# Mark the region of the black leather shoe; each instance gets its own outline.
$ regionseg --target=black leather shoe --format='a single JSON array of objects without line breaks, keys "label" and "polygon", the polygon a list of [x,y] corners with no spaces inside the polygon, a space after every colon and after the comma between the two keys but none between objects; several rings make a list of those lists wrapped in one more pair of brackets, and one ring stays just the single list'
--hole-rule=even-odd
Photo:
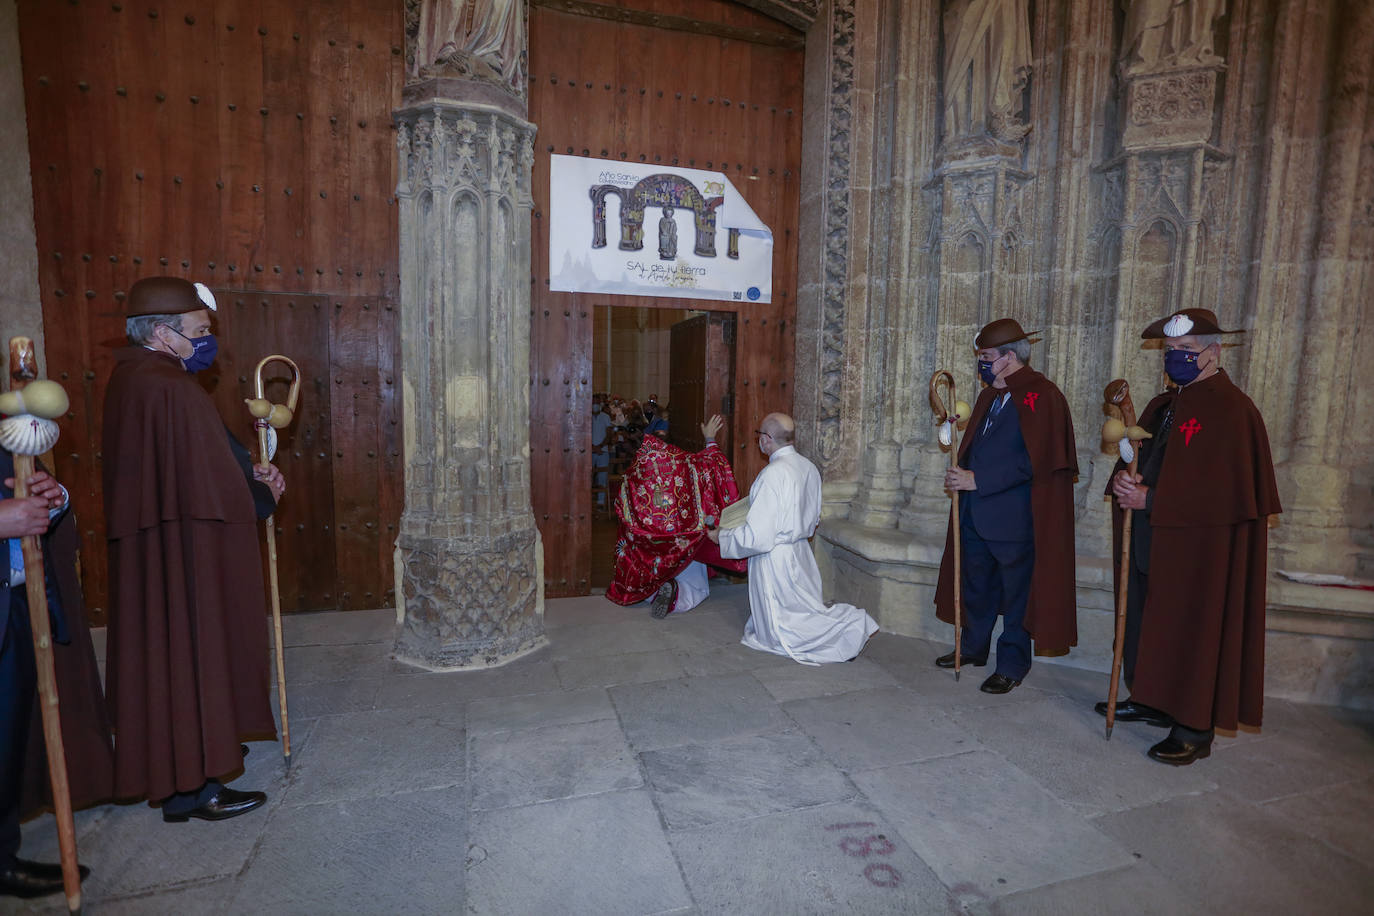
[{"label": "black leather shoe", "polygon": [[241,742],[240,747],[241,753],[241,757],[246,758],[249,752],[249,748],[247,744],[242,744]]},{"label": "black leather shoe", "polygon": [[[23,898],[33,898],[63,891],[62,870],[60,864],[35,863],[20,859],[14,859],[8,864],[0,866],[0,896],[9,896]],[[89,874],[89,868],[79,865],[80,878],[84,880]]]},{"label": "black leather shoe", "polygon": [[[936,659],[936,666],[945,669],[950,669],[954,668],[954,663],[955,653],[952,651]],[[980,659],[964,654],[961,658],[961,667],[966,666],[981,667],[986,665],[986,658]]]},{"label": "black leather shoe", "polygon": [[675,579],[668,579],[658,590],[653,600],[651,614],[654,619],[663,619],[675,608],[678,589]]},{"label": "black leather shoe", "polygon": [[1147,755],[1154,760],[1174,766],[1184,766],[1210,756],[1211,740],[1199,743],[1185,742],[1171,735],[1149,749]]},{"label": "black leather shoe", "polygon": [[981,692],[992,694],[1006,694],[1022,682],[1018,680],[1014,680],[999,673],[995,673],[986,679],[980,687]]},{"label": "black leather shoe", "polygon": [[228,819],[248,812],[261,806],[266,800],[265,793],[255,791],[249,792],[242,792],[226,787],[221,787],[217,793],[202,805],[182,812],[173,812],[163,811],[163,820],[170,823],[185,822],[192,817],[211,821]]},{"label": "black leather shoe", "polygon": [[[1115,722],[1142,722],[1149,725],[1159,727],[1172,727],[1174,723],[1171,716],[1159,710],[1128,700],[1118,701],[1116,705]],[[1108,707],[1106,700],[1096,703],[1094,709],[1099,715],[1106,716]]]}]

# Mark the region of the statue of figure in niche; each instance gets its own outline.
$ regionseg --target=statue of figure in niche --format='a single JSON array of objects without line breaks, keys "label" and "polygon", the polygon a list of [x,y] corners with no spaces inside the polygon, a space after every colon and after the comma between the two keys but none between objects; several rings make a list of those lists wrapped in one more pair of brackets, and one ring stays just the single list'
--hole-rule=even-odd
[{"label": "statue of figure in niche", "polygon": [[525,58],[526,50],[524,0],[409,0],[419,4],[418,31],[415,37],[412,77],[456,75],[498,83],[518,94],[523,94],[526,80]]},{"label": "statue of figure in niche", "polygon": [[677,227],[673,215],[674,211],[672,207],[663,207],[662,216],[659,222],[659,257],[663,260],[674,260],[677,255]]},{"label": "statue of figure in niche", "polygon": [[1126,13],[1122,44],[1122,62],[1126,74],[1148,73],[1181,67],[1214,65],[1222,62],[1214,52],[1214,22],[1226,12],[1226,0],[1122,0]]},{"label": "statue of figure in niche", "polygon": [[1028,80],[1032,63],[1027,0],[950,0],[943,15],[944,59],[944,144],[986,135],[1010,144],[1021,140],[1031,127],[1022,116],[1022,94]]}]

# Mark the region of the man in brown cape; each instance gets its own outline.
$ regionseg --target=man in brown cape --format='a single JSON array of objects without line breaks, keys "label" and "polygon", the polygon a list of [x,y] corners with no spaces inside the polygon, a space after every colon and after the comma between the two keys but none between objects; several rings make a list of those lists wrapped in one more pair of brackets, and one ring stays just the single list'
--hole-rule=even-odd
[{"label": "man in brown cape", "polygon": [[[62,734],[68,759],[80,763],[68,769],[70,798],[76,808],[108,800],[111,792],[112,754],[99,677],[75,572],[76,534],[65,489],[41,469],[28,479],[29,498],[12,499],[13,469],[11,454],[0,449],[0,542],[9,545],[5,576],[0,576],[0,597],[6,609],[0,616],[0,896],[31,898],[63,890],[60,865],[37,863],[18,858],[21,837],[20,820],[50,805],[50,786],[37,692],[37,674],[22,560],[17,551],[19,537],[30,534],[42,535],[54,662],[60,705]],[[80,870],[83,879],[89,873],[83,865]]]},{"label": "man in brown cape", "polygon": [[[1076,622],[1073,490],[1077,464],[1072,422],[1066,398],[1053,383],[1029,366],[1030,337],[1014,319],[993,320],[975,338],[980,378],[987,383],[974,405],[956,466],[945,473],[945,489],[959,492],[962,559],[962,665],[985,666],[997,617],[1004,619],[996,654],[996,670],[979,688],[993,694],[1007,693],[1021,683],[1031,667],[1032,638],[1039,654],[1062,654],[1077,643]],[[953,534],[950,524],[935,598],[939,620],[953,624]],[[938,667],[954,667],[953,651],[936,660]]]},{"label": "man in brown cape", "polygon": [[265,801],[264,793],[235,791],[217,781],[241,768],[240,740],[276,737],[269,697],[268,649],[254,491],[267,487],[278,498],[284,486],[275,467],[258,465],[256,488],[246,479],[212,400],[190,374],[211,365],[216,347],[210,328],[214,299],[207,288],[178,278],[160,277],[138,280],[128,294],[126,332],[132,346],[119,351],[107,390],[103,424],[103,480],[109,554],[110,612],[107,691],[116,735],[115,795],[161,800],[164,821],[221,820],[254,809]]},{"label": "man in brown cape", "polygon": [[[1266,429],[1257,408],[1220,367],[1221,335],[1241,332],[1221,330],[1212,310],[1187,308],[1144,329],[1143,339],[1163,339],[1165,371],[1176,387],[1151,400],[1139,422],[1153,437],[1141,443],[1136,475],[1120,463],[1108,487],[1115,500],[1115,528],[1119,542],[1122,509],[1132,509],[1132,544],[1123,660],[1130,697],[1117,705],[1116,719],[1172,727],[1169,736],[1149,749],[1151,759],[1182,766],[1209,755],[1215,728],[1260,727],[1262,714],[1268,516],[1281,512]],[[1105,701],[1096,710],[1106,715]]]}]

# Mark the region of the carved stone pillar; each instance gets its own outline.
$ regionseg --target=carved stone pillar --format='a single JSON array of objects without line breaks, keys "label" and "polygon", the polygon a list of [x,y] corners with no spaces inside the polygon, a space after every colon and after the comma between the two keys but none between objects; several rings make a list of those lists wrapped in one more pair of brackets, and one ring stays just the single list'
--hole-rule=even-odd
[{"label": "carved stone pillar", "polygon": [[[1149,72],[1128,71],[1122,75],[1124,123],[1120,153],[1102,166],[1100,183],[1101,219],[1116,228],[1107,247],[1118,260],[1115,287],[1116,317],[1111,369],[1113,377],[1124,377],[1138,384],[1160,378],[1159,354],[1142,351],[1139,333],[1150,321],[1187,307],[1218,308],[1205,280],[1215,269],[1217,241],[1208,237],[1216,228],[1229,157],[1211,144],[1217,77],[1223,66],[1219,61],[1198,66],[1169,67]],[[1239,318],[1219,308],[1223,322]]]},{"label": "carved stone pillar", "polygon": [[[499,58],[484,68],[463,58],[411,64],[422,80],[407,86],[397,121],[401,283],[401,351],[406,431],[406,500],[397,547],[397,595],[402,624],[395,655],[404,661],[430,668],[482,667],[501,663],[545,644],[543,633],[542,547],[530,504],[528,368],[531,183],[533,126],[524,120],[524,94],[511,89]],[[413,58],[417,3],[406,7]]]}]

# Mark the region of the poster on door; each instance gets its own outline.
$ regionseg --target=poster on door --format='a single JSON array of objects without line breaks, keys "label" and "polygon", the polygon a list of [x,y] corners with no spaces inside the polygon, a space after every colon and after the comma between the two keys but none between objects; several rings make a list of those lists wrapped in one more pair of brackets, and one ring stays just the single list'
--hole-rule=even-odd
[{"label": "poster on door", "polygon": [[550,170],[550,290],[769,303],[771,299],[773,236],[724,173],[711,171],[552,154]]}]

